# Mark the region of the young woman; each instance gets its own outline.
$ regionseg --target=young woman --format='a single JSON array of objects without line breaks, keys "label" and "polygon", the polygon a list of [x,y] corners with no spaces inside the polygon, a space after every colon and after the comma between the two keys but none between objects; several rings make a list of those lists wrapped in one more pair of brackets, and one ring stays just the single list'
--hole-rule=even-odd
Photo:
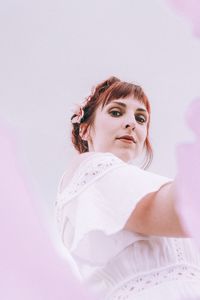
[{"label": "young woman", "polygon": [[[149,102],[141,87],[130,83],[124,82],[114,76],[98,85],[84,103],[78,107],[71,119],[72,125],[72,143],[79,154],[74,160],[64,174],[59,185],[56,206],[56,215],[62,240],[77,265],[84,283],[101,299],[113,300],[118,299],[168,299],[173,300],[184,299],[200,299],[200,253],[192,240],[187,236],[182,227],[175,207],[176,195],[176,184],[171,179],[146,171],[152,160],[153,153],[149,138],[149,132],[151,111]],[[146,159],[142,168],[134,165],[134,160],[144,153]]]}]

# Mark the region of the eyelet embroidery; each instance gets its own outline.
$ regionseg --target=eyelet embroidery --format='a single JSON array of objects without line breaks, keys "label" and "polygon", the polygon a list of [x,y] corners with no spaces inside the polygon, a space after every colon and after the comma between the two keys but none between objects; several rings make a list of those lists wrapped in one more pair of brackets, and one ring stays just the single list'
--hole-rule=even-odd
[{"label": "eyelet embroidery", "polygon": [[177,261],[177,263],[183,263],[185,261],[184,258],[184,252],[182,246],[182,241],[177,238],[173,238],[173,243],[176,257]]},{"label": "eyelet embroidery", "polygon": [[183,265],[170,266],[158,271],[154,271],[147,274],[143,274],[139,276],[130,279],[123,283],[106,297],[106,300],[118,300],[133,299],[133,296],[137,293],[144,291],[145,289],[171,281],[176,281],[181,279],[192,280],[196,280],[200,281],[200,270],[192,266],[181,264]]},{"label": "eyelet embroidery", "polygon": [[90,184],[98,178],[107,173],[108,171],[118,167],[121,167],[124,163],[118,158],[111,154],[107,153],[102,154],[97,154],[88,160],[85,161],[77,171],[72,178],[69,184],[63,192],[63,193],[59,194],[55,203],[56,209],[56,217],[58,224],[61,222],[61,217],[63,206],[80,193]]}]

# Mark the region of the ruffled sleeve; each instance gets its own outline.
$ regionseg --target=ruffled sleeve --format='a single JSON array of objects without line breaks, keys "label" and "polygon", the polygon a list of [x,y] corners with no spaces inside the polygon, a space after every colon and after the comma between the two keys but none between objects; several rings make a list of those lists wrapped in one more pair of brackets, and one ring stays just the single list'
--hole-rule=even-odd
[{"label": "ruffled sleeve", "polygon": [[73,256],[86,262],[96,266],[102,266],[119,253],[127,246],[139,240],[148,239],[150,237],[128,231],[123,229],[128,219],[138,202],[147,194],[156,191],[163,185],[173,180],[144,170],[126,163],[110,153],[96,153],[81,164],[67,187],[62,193],[58,193],[56,208],[56,213],[57,221],[63,242]]}]

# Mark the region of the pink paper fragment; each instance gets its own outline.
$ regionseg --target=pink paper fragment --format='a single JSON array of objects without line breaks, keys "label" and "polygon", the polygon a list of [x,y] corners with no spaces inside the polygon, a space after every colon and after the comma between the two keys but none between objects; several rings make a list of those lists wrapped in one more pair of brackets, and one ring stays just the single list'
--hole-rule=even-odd
[{"label": "pink paper fragment", "polygon": [[19,161],[16,156],[16,146],[12,134],[0,125],[0,188],[1,192],[0,211],[0,234],[1,238],[0,255],[0,264],[1,268],[0,277],[1,286],[0,291],[0,299],[9,300],[51,300],[81,299],[93,300],[71,274],[68,264],[64,260],[60,258],[55,250],[47,233],[43,227],[42,222],[38,216],[35,201],[27,189],[27,185],[20,169]]},{"label": "pink paper fragment", "polygon": [[181,14],[186,17],[191,24],[192,24],[194,33],[197,37],[200,37],[200,1],[198,0],[167,0],[167,1],[172,7],[174,9],[180,14]]},{"label": "pink paper fragment", "polygon": [[200,246],[200,117],[199,119],[200,111],[200,99],[192,102],[190,106],[186,115],[186,121],[189,126],[194,132],[196,136],[194,143],[183,143],[177,146],[176,153],[178,172],[176,179],[177,185],[177,193],[178,197],[177,202],[177,211],[180,215],[183,225],[186,231],[190,236],[194,237]]}]

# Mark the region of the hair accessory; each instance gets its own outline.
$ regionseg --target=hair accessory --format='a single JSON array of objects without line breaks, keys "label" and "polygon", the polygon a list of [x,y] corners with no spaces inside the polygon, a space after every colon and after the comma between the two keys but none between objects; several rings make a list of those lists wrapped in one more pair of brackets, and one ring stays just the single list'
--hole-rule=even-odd
[{"label": "hair accessory", "polygon": [[93,88],[92,92],[89,96],[84,99],[86,100],[81,103],[82,104],[76,103],[74,106],[71,110],[73,114],[77,115],[76,116],[75,115],[71,121],[72,124],[76,123],[80,124],[82,119],[84,116],[84,109],[83,109],[90,100],[92,96],[93,96],[95,92],[95,88]]},{"label": "hair accessory", "polygon": [[72,110],[75,115],[71,121],[73,124],[76,123],[80,123],[82,118],[83,118],[84,114],[83,106],[79,104],[75,104],[77,105],[72,109],[74,110]]},{"label": "hair accessory", "polygon": [[[83,109],[86,105],[91,99],[94,95],[96,91],[96,87],[94,86],[91,91],[91,93],[87,98],[86,96],[85,101],[80,104],[75,104],[71,111],[75,114],[75,115],[71,121],[72,124],[76,123],[80,124],[82,119],[84,116],[84,109]],[[101,93],[105,91],[110,85],[108,81],[106,81],[105,85],[100,89],[99,93]]]}]

